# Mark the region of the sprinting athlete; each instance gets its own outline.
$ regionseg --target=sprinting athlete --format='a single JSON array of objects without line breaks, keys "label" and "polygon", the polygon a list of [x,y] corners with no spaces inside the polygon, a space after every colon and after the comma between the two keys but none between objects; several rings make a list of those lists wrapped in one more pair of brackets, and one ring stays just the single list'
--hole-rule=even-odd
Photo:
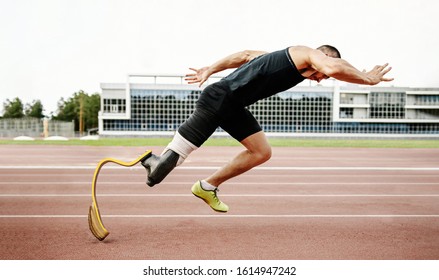
[{"label": "sprinting athlete", "polygon": [[192,193],[206,202],[214,211],[227,212],[230,208],[218,198],[217,193],[218,187],[224,182],[231,178],[241,174],[271,158],[271,148],[258,122],[246,107],[262,99],[266,98],[295,86],[306,78],[319,82],[330,77],[350,83],[373,85],[394,80],[385,76],[391,69],[387,64],[375,66],[371,71],[360,71],[343,59],[337,49],[328,45],[324,45],[316,49],[303,46],[294,46],[270,53],[248,50],[236,53],[226,57],[209,66],[198,69],[190,68],[194,72],[185,76],[189,84],[197,83],[201,86],[212,74],[231,68],[238,68],[228,76],[215,83],[208,86],[203,90],[196,104],[194,112],[178,129],[173,139],[168,145],[160,156],[153,155],[141,163],[147,170],[147,184],[151,187],[161,182],[174,168],[182,163],[188,156],[192,152],[198,148],[220,127],[243,145],[245,149],[224,166],[205,179],[196,182],[192,187]]}]

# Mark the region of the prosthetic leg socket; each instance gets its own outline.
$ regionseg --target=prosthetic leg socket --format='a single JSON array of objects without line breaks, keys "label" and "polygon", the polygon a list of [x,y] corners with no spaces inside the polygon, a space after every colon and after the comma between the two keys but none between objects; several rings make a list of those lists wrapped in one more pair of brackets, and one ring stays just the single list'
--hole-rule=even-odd
[{"label": "prosthetic leg socket", "polygon": [[140,163],[145,167],[147,173],[147,179],[146,184],[152,188],[155,184],[159,184],[176,166],[180,156],[179,154],[169,149],[165,153],[160,156],[156,156],[152,154],[152,155]]}]

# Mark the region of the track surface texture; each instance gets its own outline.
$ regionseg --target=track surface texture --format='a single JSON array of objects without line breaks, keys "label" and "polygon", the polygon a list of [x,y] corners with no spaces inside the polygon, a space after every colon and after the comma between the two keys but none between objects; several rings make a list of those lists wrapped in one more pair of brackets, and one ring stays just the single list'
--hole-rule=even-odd
[{"label": "track surface texture", "polygon": [[22,146],[2,145],[0,163],[0,259],[5,260],[77,260],[142,260],[191,260],[292,259],[315,260],[391,260],[439,259],[439,149],[305,148],[273,148],[273,158],[265,164],[227,182],[220,187],[219,197],[231,207],[228,213],[216,213],[202,201],[192,195],[190,189],[193,183],[208,176],[243,149],[239,147],[203,147],[194,152],[182,165],[174,170],[162,183],[150,189],[145,183],[145,170],[139,164],[129,169],[108,163],[102,168],[97,185],[97,199],[104,224],[111,234],[101,243],[89,231],[87,219],[88,208],[91,204],[91,184],[94,170],[100,160],[108,156],[130,162],[149,148],[155,153],[161,153],[162,147]]}]

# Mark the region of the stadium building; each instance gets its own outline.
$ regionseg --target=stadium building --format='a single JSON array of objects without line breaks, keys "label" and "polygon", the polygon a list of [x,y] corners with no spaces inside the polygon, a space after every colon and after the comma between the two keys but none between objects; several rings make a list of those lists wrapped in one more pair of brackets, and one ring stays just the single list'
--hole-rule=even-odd
[{"label": "stadium building", "polygon": [[[268,135],[304,137],[322,136],[333,137],[394,137],[439,138],[439,88],[378,87],[380,86],[368,87],[348,84],[342,86],[338,81],[332,80],[329,85],[313,85],[306,81],[295,87],[252,105],[248,108],[259,121],[263,129]],[[99,117],[99,135],[104,136],[171,136],[179,125],[188,118],[201,91],[198,86],[185,84],[184,76],[168,75],[128,75],[125,83],[102,83],[101,109]],[[219,77],[209,79],[210,84],[215,82]],[[218,129],[215,135],[222,135],[222,130]]]}]

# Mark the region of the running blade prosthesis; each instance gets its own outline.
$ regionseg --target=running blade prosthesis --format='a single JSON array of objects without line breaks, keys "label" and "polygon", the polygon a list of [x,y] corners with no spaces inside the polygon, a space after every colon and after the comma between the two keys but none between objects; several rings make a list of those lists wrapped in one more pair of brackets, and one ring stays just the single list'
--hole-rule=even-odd
[{"label": "running blade prosthesis", "polygon": [[95,170],[92,185],[92,204],[89,209],[88,219],[89,225],[90,230],[95,237],[100,241],[102,241],[110,234],[103,224],[102,219],[100,214],[96,197],[96,185],[100,169],[102,168],[102,166],[109,162],[115,163],[122,166],[129,167],[133,166],[141,161],[142,161],[151,156],[151,151],[149,150],[143,154],[133,161],[129,162],[124,162],[116,159],[110,158],[106,158],[100,161],[98,165]]}]

